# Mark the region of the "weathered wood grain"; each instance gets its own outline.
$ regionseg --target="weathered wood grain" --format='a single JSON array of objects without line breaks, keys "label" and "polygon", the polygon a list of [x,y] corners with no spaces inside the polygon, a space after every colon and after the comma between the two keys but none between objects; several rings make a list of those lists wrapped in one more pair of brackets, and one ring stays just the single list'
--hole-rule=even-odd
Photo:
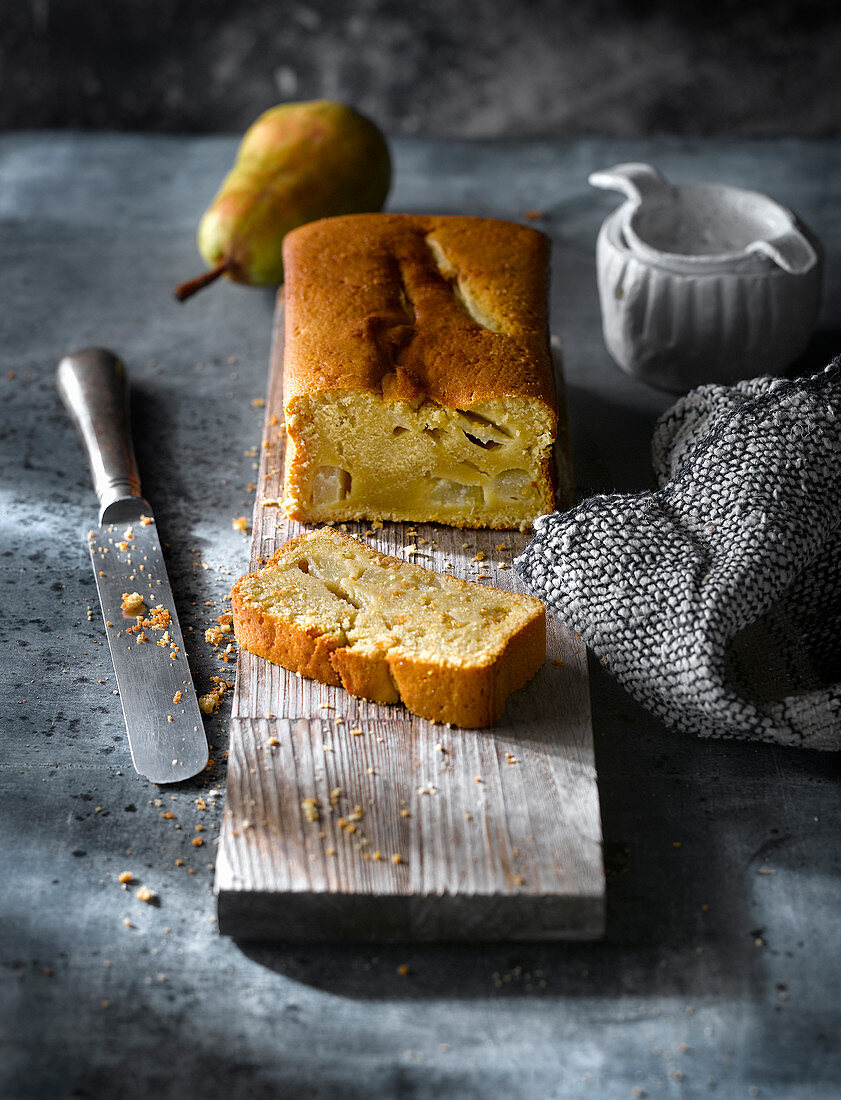
[{"label": "weathered wood grain", "polygon": [[[245,939],[593,939],[603,932],[604,879],[585,648],[553,617],[548,617],[548,660],[536,678],[512,697],[499,724],[483,731],[448,728],[413,716],[402,707],[372,704],[240,652],[232,715],[227,802],[217,862],[216,887],[221,932]],[[380,531],[363,522],[345,527],[371,545],[428,567],[507,588],[520,588],[509,565],[528,539],[521,532],[463,531],[435,525],[386,524]],[[276,502],[282,495],[282,308],[276,317],[264,438],[253,523],[252,569],[303,527],[286,519]]]}]

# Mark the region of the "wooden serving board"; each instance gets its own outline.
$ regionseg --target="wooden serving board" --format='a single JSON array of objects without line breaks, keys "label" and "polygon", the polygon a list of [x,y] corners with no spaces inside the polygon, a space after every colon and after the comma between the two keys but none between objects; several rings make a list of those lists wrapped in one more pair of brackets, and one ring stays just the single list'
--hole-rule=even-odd
[{"label": "wooden serving board", "polygon": [[[548,619],[548,659],[538,676],[510,698],[503,718],[493,728],[476,731],[435,725],[398,706],[378,705],[299,676],[240,650],[233,702],[226,805],[215,872],[220,932],[243,939],[327,940],[590,939],[603,934],[604,880],[585,646],[551,615]],[[377,531],[367,522],[345,527],[371,546],[434,569],[504,588],[522,589],[509,566],[529,537],[518,532],[463,531],[438,525],[387,524]],[[303,527],[286,519],[281,507],[284,438],[282,388],[283,310],[277,305],[265,429],[253,522],[252,570]]]}]

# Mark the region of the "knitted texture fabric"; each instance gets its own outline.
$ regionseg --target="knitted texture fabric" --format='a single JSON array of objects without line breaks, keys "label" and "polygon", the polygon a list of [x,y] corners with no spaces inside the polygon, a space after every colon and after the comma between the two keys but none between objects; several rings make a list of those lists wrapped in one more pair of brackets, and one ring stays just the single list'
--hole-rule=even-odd
[{"label": "knitted texture fabric", "polygon": [[841,356],[822,372],[806,380],[759,378],[730,387],[707,384],[689,393],[659,419],[651,448],[659,489],[649,493],[592,497],[566,513],[543,516],[535,523],[535,536],[515,563],[515,570],[538,597],[580,636],[628,691],[669,726],[707,736],[738,737],[827,750],[841,750]]}]

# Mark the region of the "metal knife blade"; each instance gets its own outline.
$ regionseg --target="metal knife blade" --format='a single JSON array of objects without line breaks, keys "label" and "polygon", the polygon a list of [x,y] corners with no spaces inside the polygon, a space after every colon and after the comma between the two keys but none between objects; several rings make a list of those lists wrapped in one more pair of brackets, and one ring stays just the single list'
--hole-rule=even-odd
[{"label": "metal knife blade", "polygon": [[155,783],[174,783],[203,771],[208,759],[208,748],[152,509],[143,497],[129,430],[125,368],[116,356],[102,348],[86,348],[64,357],[57,368],[57,387],[86,447],[94,485],[100,504],[100,525],[88,533],[89,548],[135,769]]}]

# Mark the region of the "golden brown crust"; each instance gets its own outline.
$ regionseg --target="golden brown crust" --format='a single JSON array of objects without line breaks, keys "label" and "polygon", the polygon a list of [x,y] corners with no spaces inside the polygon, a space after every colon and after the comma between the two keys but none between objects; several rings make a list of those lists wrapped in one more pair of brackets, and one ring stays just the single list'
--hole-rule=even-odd
[{"label": "golden brown crust", "polygon": [[554,374],[548,342],[548,239],[536,229],[494,219],[455,216],[372,214],[323,219],[289,232],[284,244],[286,323],[284,390],[287,409],[301,396],[340,390],[369,390],[388,400],[431,400],[450,409],[465,409],[479,402],[515,396],[536,399],[556,414]]},{"label": "golden brown crust", "polygon": [[232,589],[231,600],[235,633],[239,645],[273,663],[326,684],[341,686],[341,681],[331,662],[331,656],[341,643],[340,639],[303,629],[293,622],[277,619],[241,598],[238,588],[239,580]]},{"label": "golden brown crust", "polygon": [[331,653],[331,664],[339,675],[342,687],[350,694],[380,703],[394,704],[401,701],[400,693],[390,673],[390,665],[381,653],[360,652],[351,648],[343,647]]}]

